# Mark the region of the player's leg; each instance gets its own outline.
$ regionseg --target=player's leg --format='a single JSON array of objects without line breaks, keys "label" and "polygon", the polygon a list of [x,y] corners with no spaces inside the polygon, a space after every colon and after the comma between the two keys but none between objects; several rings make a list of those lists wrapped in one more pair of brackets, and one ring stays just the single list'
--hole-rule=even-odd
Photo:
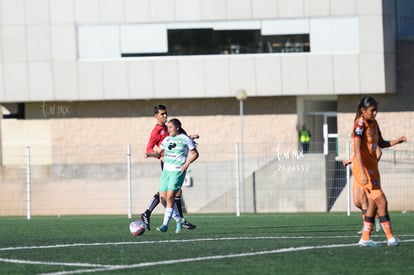
[{"label": "player's leg", "polygon": [[378,246],[378,244],[371,239],[371,235],[373,227],[374,227],[375,217],[377,211],[377,207],[376,202],[372,196],[371,197],[372,190],[373,189],[367,186],[365,189],[367,198],[368,200],[368,206],[364,220],[363,226],[363,230],[361,238],[359,242],[360,246]]},{"label": "player's leg", "polygon": [[[364,223],[366,213],[368,206],[368,201],[363,188],[358,182],[354,181],[353,186],[353,200],[355,207],[359,208],[361,210],[361,214],[362,220]],[[358,232],[358,234],[362,234],[363,228],[362,230]]]},{"label": "player's leg", "polygon": [[388,203],[385,195],[383,193],[375,199],[376,202],[378,206],[378,210],[379,220],[380,222],[387,239],[387,244],[390,246],[398,246],[399,244],[399,240],[393,234],[390,217],[388,211],[387,206],[388,208]]},{"label": "player's leg", "polygon": [[[160,196],[158,191],[152,198],[146,210],[141,215],[141,219],[146,225],[148,230],[150,230],[150,217],[153,211],[157,206],[160,202]],[[164,163],[161,159],[160,163],[161,171],[163,170],[163,165]],[[164,206],[165,208],[165,205]]]},{"label": "player's leg", "polygon": [[[168,191],[168,183],[170,179],[170,174],[167,172],[163,171],[160,178],[159,187],[159,199],[162,204],[165,208],[164,215],[165,216],[171,217],[172,214],[172,210],[168,209],[168,204],[169,206],[167,193]],[[168,229],[168,222],[165,227],[164,224],[156,229],[162,232],[166,232]]]},{"label": "player's leg", "polygon": [[162,204],[163,204],[165,208],[164,213],[164,217],[163,224],[159,227],[157,229],[158,231],[163,232],[167,232],[168,228],[168,224],[171,217],[172,217],[173,211],[172,207],[170,207],[168,206],[172,204],[168,202],[168,195],[169,197],[168,191],[160,191],[160,200]]},{"label": "player's leg", "polygon": [[176,222],[176,229],[175,233],[180,233],[182,228],[183,220],[184,220],[181,215],[180,215],[176,205],[174,202],[174,204],[172,217]]},{"label": "player's leg", "polygon": [[141,219],[146,225],[148,230],[150,230],[150,217],[153,211],[160,202],[160,195],[158,191],[151,199],[149,204],[146,210],[141,215]]},{"label": "player's leg", "polygon": [[183,219],[182,227],[186,229],[191,230],[196,228],[196,225],[192,224],[185,219],[183,214],[182,207],[182,189],[180,189],[176,194],[175,199],[175,203],[177,207],[178,211],[180,215]]},{"label": "player's leg", "polygon": [[164,216],[163,223],[157,230],[165,233],[168,229],[169,221],[174,215],[177,223],[176,233],[180,233],[182,224],[181,223],[182,218],[179,215],[175,202],[175,198],[176,194],[180,188],[184,179],[185,174],[181,173],[173,173],[164,171],[162,174],[167,176],[163,179],[164,184],[163,184],[163,189],[160,189],[161,201],[165,200],[165,211]]}]

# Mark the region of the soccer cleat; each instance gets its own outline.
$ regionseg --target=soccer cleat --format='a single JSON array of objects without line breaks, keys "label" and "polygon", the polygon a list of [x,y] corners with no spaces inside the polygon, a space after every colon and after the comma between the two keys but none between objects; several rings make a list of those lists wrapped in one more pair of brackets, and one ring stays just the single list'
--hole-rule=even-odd
[{"label": "soccer cleat", "polygon": [[192,230],[196,228],[197,226],[188,222],[184,220],[184,222],[182,224],[182,228],[189,229],[187,230]]},{"label": "soccer cleat", "polygon": [[168,231],[168,226],[164,225],[161,225],[161,226],[157,228],[157,230],[164,233]]},{"label": "soccer cleat", "polygon": [[378,232],[380,231],[382,227],[379,219],[375,219],[375,231]]},{"label": "soccer cleat", "polygon": [[148,214],[145,212],[141,214],[141,219],[145,224],[148,231],[152,230],[150,228],[150,215],[146,215]]},{"label": "soccer cleat", "polygon": [[361,230],[356,233],[360,235],[363,233],[363,229],[361,229]]},{"label": "soccer cleat", "polygon": [[177,234],[181,232],[182,226],[182,221],[181,220],[176,223],[176,228],[175,233]]},{"label": "soccer cleat", "polygon": [[375,247],[379,246],[379,244],[375,242],[371,239],[367,240],[363,240],[362,237],[359,242],[359,245],[362,247]]},{"label": "soccer cleat", "polygon": [[391,236],[391,238],[387,240],[387,245],[390,246],[398,246],[400,243],[399,239],[393,236],[392,238]]}]

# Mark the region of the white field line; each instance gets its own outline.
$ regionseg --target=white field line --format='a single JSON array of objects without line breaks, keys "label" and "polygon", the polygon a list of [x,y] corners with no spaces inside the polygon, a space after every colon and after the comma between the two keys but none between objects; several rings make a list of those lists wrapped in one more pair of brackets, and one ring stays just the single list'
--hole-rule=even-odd
[{"label": "white field line", "polygon": [[[349,238],[356,239],[359,237],[353,236],[346,235],[348,236],[285,236],[249,237],[238,237],[216,238],[187,239],[177,240],[168,240],[146,241],[122,242],[90,243],[81,243],[63,244],[40,246],[32,246],[10,247],[0,248],[0,252],[3,251],[24,250],[37,249],[52,249],[57,248],[76,247],[99,246],[106,246],[111,245],[115,246],[122,245],[137,245],[148,244],[171,243],[199,242],[212,241],[220,241],[243,240],[247,240],[280,239],[328,239]],[[414,235],[399,235],[399,237],[414,237]]]},{"label": "white field line", "polygon": [[113,267],[110,265],[93,264],[87,263],[77,263],[57,262],[52,262],[36,261],[26,260],[12,259],[0,258],[0,262],[10,263],[23,264],[42,265],[69,266],[89,267],[102,267],[106,268]]},{"label": "white field line", "polygon": [[326,239],[333,238],[331,239],[344,238],[355,238],[355,236],[321,236],[317,237],[313,236],[282,236],[274,237],[268,236],[270,237],[239,237],[217,238],[208,238],[194,239],[172,240],[143,241],[125,242],[119,242],[97,243],[83,243],[63,244],[40,246],[30,246],[14,247],[10,247],[0,248],[0,252],[3,251],[24,250],[37,249],[47,249],[72,247],[85,246],[98,246],[115,245],[113,246],[122,245],[136,245],[147,244],[170,243],[197,242],[212,241],[250,240],[271,239]]},{"label": "white field line", "polygon": [[[314,249],[333,248],[353,246],[358,246],[357,242],[350,244],[343,244],[316,246],[293,247],[267,251],[263,251],[244,253],[199,257],[150,262],[128,265],[105,265],[85,263],[44,262],[40,261],[35,261],[0,258],[0,262],[4,262],[22,264],[47,265],[68,266],[91,267],[91,269],[84,269],[51,273],[45,273],[55,275],[74,274],[95,272],[137,268],[150,266],[174,264],[181,263],[198,261],[213,260],[251,256],[302,251]],[[115,246],[122,245],[136,245],[162,243],[192,242],[211,241],[236,240],[249,240],[272,239],[292,239],[339,238],[349,237],[356,238],[353,236],[327,236],[323,237],[299,236],[293,237],[289,236],[283,237],[245,237],[223,238],[205,238],[199,239],[177,240],[148,241],[138,242],[125,242],[103,243],[88,243],[64,244],[44,246],[14,247],[0,248],[0,251],[25,250],[32,249],[46,249],[70,247],[85,246],[106,246],[111,245]],[[414,239],[410,240],[404,240],[400,242],[414,242]],[[412,235],[404,235],[403,237],[414,236]]]}]

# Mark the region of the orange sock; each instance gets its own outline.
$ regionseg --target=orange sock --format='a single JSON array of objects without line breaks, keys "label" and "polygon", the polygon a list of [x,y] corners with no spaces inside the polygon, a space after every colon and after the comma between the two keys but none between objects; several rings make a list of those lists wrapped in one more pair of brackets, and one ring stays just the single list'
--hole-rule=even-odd
[{"label": "orange sock", "polygon": [[374,225],[375,219],[376,218],[366,216],[364,221],[364,225],[362,235],[362,239],[365,240],[369,240],[371,237],[371,233]]}]

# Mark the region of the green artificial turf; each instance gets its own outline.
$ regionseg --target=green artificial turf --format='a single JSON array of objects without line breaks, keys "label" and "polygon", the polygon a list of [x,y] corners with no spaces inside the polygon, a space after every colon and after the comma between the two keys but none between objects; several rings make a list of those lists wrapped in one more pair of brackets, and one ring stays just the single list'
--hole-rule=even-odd
[{"label": "green artificial turf", "polygon": [[174,234],[175,222],[171,221],[171,228],[166,234],[154,230],[162,221],[162,216],[154,215],[151,220],[152,230],[138,237],[130,235],[128,227],[130,219],[122,216],[98,216],[32,217],[31,221],[20,217],[0,217],[0,274],[80,274],[90,272],[97,274],[344,274],[414,274],[414,221],[412,213],[393,212],[391,215],[394,232],[401,240],[400,247],[386,247],[384,232],[373,233],[373,239],[382,243],[382,247],[370,248],[361,248],[357,244],[360,237],[357,233],[362,227],[361,217],[355,212],[349,217],[344,213],[280,214],[243,214],[239,217],[230,214],[200,215],[188,215],[187,219],[196,224],[197,229],[190,231],[184,229],[180,234]]}]

